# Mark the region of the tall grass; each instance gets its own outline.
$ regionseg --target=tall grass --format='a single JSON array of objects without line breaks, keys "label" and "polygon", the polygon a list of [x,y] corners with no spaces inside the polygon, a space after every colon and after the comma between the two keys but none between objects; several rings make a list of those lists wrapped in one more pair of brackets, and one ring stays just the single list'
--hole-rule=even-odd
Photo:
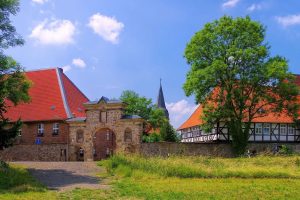
[{"label": "tall grass", "polygon": [[231,159],[221,158],[195,157],[170,157],[166,158],[156,157],[147,158],[139,156],[132,156],[116,155],[101,163],[106,167],[107,171],[112,174],[118,172],[122,172],[126,176],[130,176],[134,170],[138,170],[149,173],[155,174],[166,177],[193,178],[296,178],[296,179],[300,178],[300,162],[299,156],[281,157],[271,157],[261,156],[253,158],[229,158]]}]

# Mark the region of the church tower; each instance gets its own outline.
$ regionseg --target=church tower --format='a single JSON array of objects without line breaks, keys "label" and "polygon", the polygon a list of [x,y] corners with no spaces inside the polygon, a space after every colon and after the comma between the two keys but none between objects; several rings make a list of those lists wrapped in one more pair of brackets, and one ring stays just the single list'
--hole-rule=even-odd
[{"label": "church tower", "polygon": [[161,78],[160,81],[160,86],[157,100],[157,104],[158,108],[162,109],[164,112],[167,119],[169,119],[169,113],[166,107],[165,103],[164,96],[161,83]]}]

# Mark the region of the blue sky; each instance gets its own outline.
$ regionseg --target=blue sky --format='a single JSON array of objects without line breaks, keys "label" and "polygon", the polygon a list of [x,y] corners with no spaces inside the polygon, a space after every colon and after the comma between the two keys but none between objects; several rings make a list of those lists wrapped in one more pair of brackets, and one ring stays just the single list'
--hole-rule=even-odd
[{"label": "blue sky", "polygon": [[195,108],[193,97],[186,97],[182,88],[189,67],[182,56],[186,45],[195,32],[201,29],[205,23],[215,20],[226,14],[234,17],[250,15],[254,20],[258,20],[267,27],[267,35],[266,39],[271,46],[272,55],[278,54],[289,59],[290,71],[300,74],[300,1],[294,0],[279,1],[271,0],[252,1],[240,0],[222,0],[218,1],[202,0],[142,0],[91,0],[87,1],[79,0],[21,0],[21,9],[17,16],[13,18],[14,25],[26,41],[24,46],[7,50],[7,54],[11,55],[28,70],[53,67],[63,67],[68,76],[92,101],[104,95],[110,98],[118,98],[123,90],[130,89],[156,101],[159,85],[159,79],[162,78],[164,92],[173,125],[177,128],[191,113]]}]

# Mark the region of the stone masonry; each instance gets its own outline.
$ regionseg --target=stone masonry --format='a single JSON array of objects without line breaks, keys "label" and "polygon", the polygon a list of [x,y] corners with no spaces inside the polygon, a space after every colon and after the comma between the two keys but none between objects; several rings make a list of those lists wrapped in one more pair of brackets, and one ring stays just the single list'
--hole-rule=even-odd
[{"label": "stone masonry", "polygon": [[[119,101],[110,101],[102,97],[99,102],[90,102],[85,104],[86,114],[86,119],[82,118],[73,119],[67,121],[69,124],[69,160],[72,161],[78,160],[78,152],[81,147],[84,151],[84,161],[90,161],[94,160],[95,147],[94,146],[96,138],[95,135],[98,131],[105,129],[110,130],[114,135],[113,141],[116,145],[111,149],[109,153],[112,154],[121,152],[124,153],[138,153],[140,150],[141,138],[143,130],[143,119],[133,116],[123,116],[123,110],[126,105]],[[83,132],[83,138],[81,139],[79,134]],[[126,138],[126,130],[127,132],[128,138]],[[102,141],[103,143],[106,141]]]}]

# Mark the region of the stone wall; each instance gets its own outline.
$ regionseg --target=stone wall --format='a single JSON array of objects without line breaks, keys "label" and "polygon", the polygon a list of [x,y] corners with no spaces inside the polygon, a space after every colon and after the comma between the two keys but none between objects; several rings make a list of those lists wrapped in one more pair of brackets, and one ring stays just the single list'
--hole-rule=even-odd
[{"label": "stone wall", "polygon": [[[68,151],[68,149],[66,144],[61,144],[39,145],[25,145],[19,144],[21,145],[15,145],[4,150],[0,151],[0,160],[11,161],[66,161],[67,157],[64,156],[68,154],[67,149]],[[66,153],[63,152],[65,151]]]},{"label": "stone wall", "polygon": [[[203,156],[226,157],[233,157],[233,152],[231,147],[229,143],[179,143],[161,142],[156,143],[141,143],[141,154],[145,156],[158,156],[179,155],[183,155],[190,156],[194,155]],[[257,153],[263,153],[272,152],[272,151],[276,145],[285,145],[289,148],[296,153],[300,153],[300,143],[289,143],[285,144],[281,143],[250,143],[248,148],[251,152],[255,151]]]}]

